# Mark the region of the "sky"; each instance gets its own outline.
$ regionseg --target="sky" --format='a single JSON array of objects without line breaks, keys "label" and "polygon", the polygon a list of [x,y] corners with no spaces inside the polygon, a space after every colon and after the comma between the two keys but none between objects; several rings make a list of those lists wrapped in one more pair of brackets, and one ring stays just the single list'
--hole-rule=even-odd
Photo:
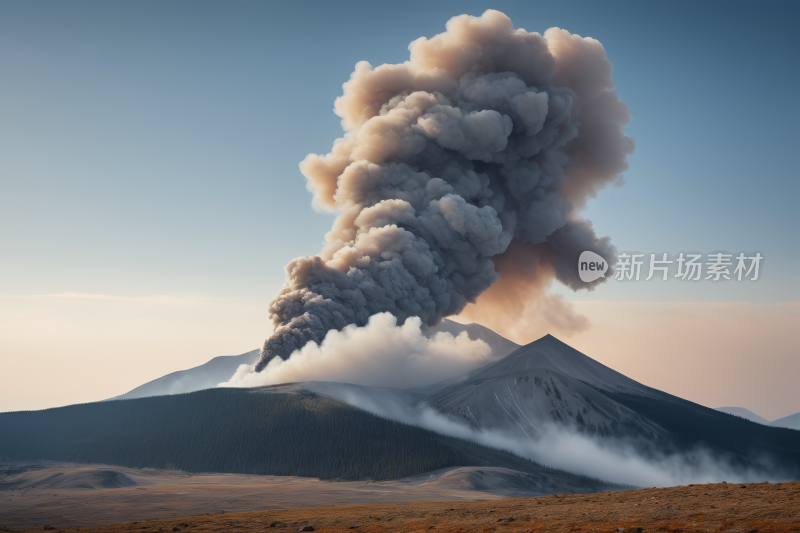
[{"label": "sky", "polygon": [[[758,282],[608,282],[591,292],[552,288],[589,319],[589,329],[561,338],[590,356],[643,383],[712,407],[742,405],[771,420],[800,411],[800,283],[796,282],[799,179],[796,162],[800,113],[794,25],[800,8],[793,2],[406,2],[402,4],[367,2],[130,2],[0,1],[0,381],[0,411],[43,408],[110,398],[167,373],[259,347],[271,331],[267,304],[283,283],[283,266],[294,257],[317,253],[334,217],[314,211],[298,163],[309,153],[326,153],[343,130],[331,107],[357,62],[398,63],[408,59],[408,42],[440,33],[449,17],[498,9],[510,16],[515,26],[542,33],[553,25],[602,42],[613,65],[617,93],[630,107],[633,120],[626,133],[637,141],[623,187],[604,189],[582,214],[622,252],[759,252],[764,257]],[[529,342],[549,331],[535,327],[507,333],[515,342]]]}]

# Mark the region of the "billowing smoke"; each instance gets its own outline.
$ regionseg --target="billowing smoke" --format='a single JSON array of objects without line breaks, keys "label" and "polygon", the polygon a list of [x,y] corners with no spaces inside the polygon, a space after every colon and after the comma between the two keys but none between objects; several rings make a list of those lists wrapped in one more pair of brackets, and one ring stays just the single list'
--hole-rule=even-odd
[{"label": "billowing smoke", "polygon": [[261,372],[253,372],[253,365],[241,365],[232,378],[220,386],[251,387],[305,381],[329,381],[381,387],[408,388],[426,386],[465,373],[490,363],[492,352],[488,344],[481,340],[471,340],[465,331],[455,336],[442,331],[429,338],[421,330],[421,320],[411,316],[402,326],[397,327],[397,318],[386,312],[373,315],[365,327],[348,325],[342,331],[330,330],[320,345],[310,342],[292,354],[287,361],[278,356],[274,357]]},{"label": "billowing smoke", "polygon": [[[542,35],[514,28],[507,15],[489,9],[481,17],[457,16],[447,22],[447,31],[432,38],[420,38],[410,44],[410,60],[398,65],[359,63],[334,106],[346,133],[326,156],[310,155],[300,164],[317,208],[339,213],[320,255],[295,259],[286,266],[287,282],[269,306],[275,333],[266,341],[255,371],[262,371],[275,355],[285,359],[312,340],[319,346],[329,330],[340,330],[351,324],[363,327],[375,313],[389,312],[402,324],[411,316],[428,325],[435,325],[445,316],[458,314],[499,278],[504,279],[485,306],[513,305],[520,295],[540,290],[554,277],[573,289],[593,287],[577,279],[576,262],[581,251],[591,250],[613,262],[614,249],[607,238],[598,238],[590,224],[576,214],[598,190],[621,179],[634,143],[622,133],[630,118],[627,107],[613,91],[612,67],[600,42],[553,27]],[[564,321],[579,320],[566,312]]]}]

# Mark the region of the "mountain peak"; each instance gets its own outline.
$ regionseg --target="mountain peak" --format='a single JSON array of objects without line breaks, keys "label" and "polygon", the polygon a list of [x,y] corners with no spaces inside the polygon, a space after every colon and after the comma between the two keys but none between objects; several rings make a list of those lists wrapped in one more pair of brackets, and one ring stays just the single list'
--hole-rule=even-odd
[{"label": "mountain peak", "polygon": [[594,386],[608,390],[623,391],[649,395],[653,392],[647,387],[602,364],[565,343],[551,334],[546,335],[513,351],[504,358],[474,373],[474,379],[495,378],[514,375],[535,370],[556,372]]},{"label": "mountain peak", "polygon": [[625,393],[653,397],[661,394],[607,367],[548,334],[512,352],[504,358],[489,364],[458,379],[440,383],[421,393],[427,396],[425,401],[438,410],[450,412],[477,428],[492,428],[515,433],[520,431],[529,438],[550,424],[574,424],[587,428],[604,428],[620,424],[625,427],[635,427],[634,433],[644,437],[662,431],[658,426],[637,417],[636,413],[610,397],[607,393]]}]

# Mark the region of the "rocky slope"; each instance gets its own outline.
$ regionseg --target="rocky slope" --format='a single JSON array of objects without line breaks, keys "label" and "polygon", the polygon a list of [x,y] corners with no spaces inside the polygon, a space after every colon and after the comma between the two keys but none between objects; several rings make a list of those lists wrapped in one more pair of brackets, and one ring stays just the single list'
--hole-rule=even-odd
[{"label": "rocky slope", "polygon": [[602,391],[624,392],[656,397],[661,394],[595,361],[555,338],[549,335],[516,350],[504,358],[469,374],[461,379],[429,387],[426,403],[442,412],[452,414],[478,429],[500,430],[534,437],[551,424],[564,425],[594,434],[607,435],[614,433],[624,433],[653,439],[663,437],[665,433],[662,428],[630,409],[607,397]]}]

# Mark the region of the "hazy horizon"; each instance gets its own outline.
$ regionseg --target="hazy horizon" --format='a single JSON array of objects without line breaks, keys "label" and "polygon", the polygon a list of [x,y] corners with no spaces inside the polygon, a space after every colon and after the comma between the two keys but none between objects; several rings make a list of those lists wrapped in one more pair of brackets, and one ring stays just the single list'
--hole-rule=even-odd
[{"label": "hazy horizon", "polygon": [[800,259],[793,232],[800,221],[792,203],[799,193],[793,154],[800,108],[793,94],[799,73],[792,65],[792,5],[777,2],[759,6],[744,3],[655,5],[577,2],[552,5],[509,2],[410,3],[407,11],[367,3],[270,5],[244,1],[228,7],[209,2],[112,4],[32,1],[0,4],[0,62],[7,77],[0,97],[0,138],[6,148],[0,162],[0,237],[4,250],[0,271],[0,369],[4,378],[0,411],[38,409],[110,398],[165,374],[259,347],[271,331],[267,306],[284,281],[284,265],[293,258],[316,253],[334,218],[314,210],[298,163],[309,153],[325,154],[342,131],[332,107],[358,60],[376,65],[406,61],[411,40],[441,33],[448,18],[463,13],[478,16],[488,7],[507,13],[516,26],[541,33],[554,26],[601,41],[613,65],[616,91],[629,106],[634,122],[624,131],[637,142],[623,186],[606,188],[581,211],[600,236],[609,236],[620,252],[760,252],[764,259],[759,282],[606,282],[591,292],[574,292],[556,282],[549,290],[588,322],[579,328],[533,313],[524,326],[484,323],[521,345],[549,332],[593,358],[642,383],[710,407],[742,406],[772,421],[800,411],[800,392],[794,382],[800,373],[800,290],[793,267]]}]

